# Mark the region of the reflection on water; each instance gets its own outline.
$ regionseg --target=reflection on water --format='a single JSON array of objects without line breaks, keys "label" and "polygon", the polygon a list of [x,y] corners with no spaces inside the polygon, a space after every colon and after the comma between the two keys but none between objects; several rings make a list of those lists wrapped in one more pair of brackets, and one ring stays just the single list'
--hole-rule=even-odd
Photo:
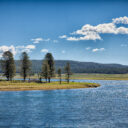
[{"label": "reflection on water", "polygon": [[91,82],[100,83],[102,86],[98,88],[86,89],[59,90],[47,91],[26,91],[4,92],[0,92],[0,127],[19,128],[19,127],[23,128],[27,128],[58,127],[67,127],[102,128],[128,128],[128,81],[114,81],[108,80],[110,81],[98,80],[74,80],[72,81],[85,82]]}]

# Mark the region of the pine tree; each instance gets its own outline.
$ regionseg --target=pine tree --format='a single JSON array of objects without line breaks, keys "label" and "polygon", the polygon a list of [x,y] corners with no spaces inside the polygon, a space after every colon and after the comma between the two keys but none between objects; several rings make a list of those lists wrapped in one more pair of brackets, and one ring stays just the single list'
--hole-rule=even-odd
[{"label": "pine tree", "polygon": [[12,79],[15,75],[16,70],[15,66],[15,62],[13,56],[13,54],[9,51],[7,51],[3,53],[2,58],[2,62],[1,60],[2,64],[2,69],[4,73],[5,77],[6,75],[7,80],[12,80]]},{"label": "pine tree", "polygon": [[61,83],[61,68],[59,68],[58,70],[58,74],[60,85]]},{"label": "pine tree", "polygon": [[[47,78],[50,84],[51,78],[54,76],[55,72],[54,74],[55,69],[54,64],[54,59],[51,53],[47,53],[45,56],[43,63],[43,69],[42,67],[44,74],[45,72],[45,78],[47,75]],[[46,74],[46,72],[47,72],[47,73]]]},{"label": "pine tree", "polygon": [[71,74],[70,63],[68,62],[65,67],[65,74],[67,82],[68,83],[69,83],[70,77],[72,73]]},{"label": "pine tree", "polygon": [[50,73],[49,66],[47,62],[48,61],[44,61],[42,67],[42,75],[45,79],[47,83],[47,79],[49,78]]},{"label": "pine tree", "polygon": [[42,81],[42,72],[39,72],[37,73],[40,84]]},{"label": "pine tree", "polygon": [[27,76],[29,75],[31,68],[31,60],[30,62],[29,57],[27,53],[25,52],[23,52],[21,56],[21,74],[23,77],[24,81],[25,81]]}]

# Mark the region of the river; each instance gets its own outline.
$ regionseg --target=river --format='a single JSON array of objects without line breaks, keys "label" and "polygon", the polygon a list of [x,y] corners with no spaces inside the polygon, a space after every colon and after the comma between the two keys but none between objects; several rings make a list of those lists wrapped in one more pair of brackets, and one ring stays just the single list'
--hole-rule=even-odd
[{"label": "river", "polygon": [[4,92],[0,91],[0,128],[8,127],[11,128],[41,128],[48,127],[46,128],[52,127],[59,128],[63,127],[80,128],[128,128],[128,81],[104,80],[73,80],[71,81],[84,82],[90,82],[99,83],[102,85],[97,88],[93,88],[62,90],[39,91],[6,91]]}]

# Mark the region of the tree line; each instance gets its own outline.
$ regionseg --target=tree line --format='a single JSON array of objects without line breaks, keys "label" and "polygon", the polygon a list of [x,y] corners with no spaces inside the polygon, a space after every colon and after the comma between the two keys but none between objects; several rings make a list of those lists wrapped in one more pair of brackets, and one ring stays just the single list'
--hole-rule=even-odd
[{"label": "tree line", "polygon": [[[13,55],[11,51],[7,51],[3,53],[2,58],[0,62],[1,62],[1,66],[3,74],[7,79],[7,81],[11,81],[14,77],[16,74],[16,68],[15,61]],[[42,78],[43,78],[48,82],[50,83],[51,82],[51,78],[54,77],[55,77],[55,66],[54,66],[55,64],[54,59],[51,53],[47,53],[44,58],[42,64],[42,68],[40,69],[43,69],[39,72],[38,73],[39,82],[42,82]],[[23,78],[24,81],[26,81],[26,78],[31,76],[32,74],[31,70],[31,66],[32,64],[30,59],[29,58],[28,54],[25,52],[24,51],[21,55],[20,60],[20,74]],[[71,74],[72,74],[71,72],[70,63],[67,62],[67,63],[64,68],[65,76],[65,80],[66,78],[67,83],[69,83]],[[62,78],[62,68],[58,68],[57,72],[59,80],[60,85],[61,84]]]},{"label": "tree line", "polygon": [[[102,63],[88,62],[73,61],[71,60],[54,60],[55,64],[55,72],[57,72],[58,68],[64,69],[65,66],[68,61],[70,64],[71,69],[72,73],[93,73],[108,74],[124,74],[128,73],[128,65],[114,64],[106,64]],[[42,60],[31,60],[32,65],[31,66],[31,72],[36,74],[42,70],[41,68],[42,66]],[[20,60],[18,59],[19,60],[15,60],[16,68],[16,73],[20,73]],[[0,67],[0,73],[2,72]],[[62,73],[64,73],[64,70],[62,70]]]}]

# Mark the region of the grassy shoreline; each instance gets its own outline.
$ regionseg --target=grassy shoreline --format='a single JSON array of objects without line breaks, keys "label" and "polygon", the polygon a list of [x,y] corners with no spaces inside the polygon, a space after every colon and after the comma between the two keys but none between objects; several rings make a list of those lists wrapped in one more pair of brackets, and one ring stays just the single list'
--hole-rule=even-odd
[{"label": "grassy shoreline", "polygon": [[128,80],[128,74],[104,74],[90,73],[79,73],[81,74],[76,73],[78,74],[73,74],[71,78],[72,79],[80,79],[95,80]]},{"label": "grassy shoreline", "polygon": [[[82,79],[85,80],[83,79],[88,80],[128,80],[128,74],[105,74],[91,73],[74,73],[73,76],[72,74],[70,79]],[[15,79],[17,79],[20,78],[18,79],[23,78],[21,76],[17,74],[15,77]],[[31,79],[38,79],[38,77],[36,74],[35,76],[31,76]],[[65,75],[63,73],[62,75],[62,79],[65,79]],[[54,77],[53,79],[58,79],[58,77]]]},{"label": "grassy shoreline", "polygon": [[29,83],[25,82],[13,81],[12,82],[8,81],[0,81],[0,91],[18,91],[33,90],[50,90],[65,89],[71,89],[86,88],[95,88],[100,86],[99,84],[93,83],[86,83],[70,82],[68,85],[66,82],[62,82],[62,84],[57,83],[59,82],[43,83],[35,83],[33,82]]}]

